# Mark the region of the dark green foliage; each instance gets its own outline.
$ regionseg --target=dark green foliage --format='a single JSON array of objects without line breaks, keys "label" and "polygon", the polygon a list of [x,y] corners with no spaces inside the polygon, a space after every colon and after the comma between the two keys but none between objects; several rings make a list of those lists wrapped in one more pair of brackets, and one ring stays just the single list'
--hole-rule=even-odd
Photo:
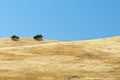
[{"label": "dark green foliage", "polygon": [[43,39],[43,35],[39,34],[41,35],[37,34],[39,35],[35,35],[33,38],[34,40],[41,41],[43,40],[42,37]]},{"label": "dark green foliage", "polygon": [[14,35],[10,37],[12,38],[11,39],[14,41],[18,41],[20,38],[18,36]]}]

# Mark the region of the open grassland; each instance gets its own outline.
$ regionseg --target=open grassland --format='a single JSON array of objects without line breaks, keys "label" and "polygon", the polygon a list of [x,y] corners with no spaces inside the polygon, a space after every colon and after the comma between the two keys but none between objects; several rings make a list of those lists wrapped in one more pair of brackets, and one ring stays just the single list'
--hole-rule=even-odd
[{"label": "open grassland", "polygon": [[114,38],[99,39],[95,40],[77,41],[66,42],[62,41],[47,40],[41,41],[36,41],[32,39],[27,38],[23,38],[18,41],[13,41],[9,39],[0,39],[0,80],[120,80],[120,37],[112,37]]}]

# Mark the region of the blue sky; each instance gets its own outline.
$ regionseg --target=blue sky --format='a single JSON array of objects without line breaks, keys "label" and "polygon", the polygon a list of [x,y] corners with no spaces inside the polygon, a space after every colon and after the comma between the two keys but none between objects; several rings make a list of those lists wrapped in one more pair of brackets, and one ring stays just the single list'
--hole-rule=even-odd
[{"label": "blue sky", "polygon": [[63,40],[75,40],[88,39],[92,39],[108,37],[116,36],[120,36],[120,0],[0,0],[0,37],[3,38],[9,37],[14,34],[15,34],[22,37],[31,37],[34,35],[39,34],[43,34],[46,39]]}]

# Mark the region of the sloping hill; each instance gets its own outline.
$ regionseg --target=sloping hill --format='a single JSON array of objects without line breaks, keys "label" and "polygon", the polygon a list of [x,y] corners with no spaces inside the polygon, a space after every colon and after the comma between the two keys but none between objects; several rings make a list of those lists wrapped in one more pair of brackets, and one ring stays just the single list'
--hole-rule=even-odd
[{"label": "sloping hill", "polygon": [[94,40],[78,41],[65,42],[61,41],[48,40],[40,41],[36,41],[32,39],[27,38],[23,38],[19,41],[13,41],[9,39],[0,39],[0,80],[120,80],[120,37],[112,37],[114,38],[98,39]]}]

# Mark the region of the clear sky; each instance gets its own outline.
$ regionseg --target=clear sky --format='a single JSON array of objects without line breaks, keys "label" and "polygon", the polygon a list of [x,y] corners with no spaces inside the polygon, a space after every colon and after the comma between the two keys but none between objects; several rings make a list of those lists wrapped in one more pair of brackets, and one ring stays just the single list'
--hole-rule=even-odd
[{"label": "clear sky", "polygon": [[0,0],[0,37],[3,38],[9,37],[14,34],[15,34],[22,37],[32,37],[37,34],[43,34],[46,39],[63,40],[75,40],[88,39],[92,39],[108,37],[116,36],[120,36],[120,0]]}]

